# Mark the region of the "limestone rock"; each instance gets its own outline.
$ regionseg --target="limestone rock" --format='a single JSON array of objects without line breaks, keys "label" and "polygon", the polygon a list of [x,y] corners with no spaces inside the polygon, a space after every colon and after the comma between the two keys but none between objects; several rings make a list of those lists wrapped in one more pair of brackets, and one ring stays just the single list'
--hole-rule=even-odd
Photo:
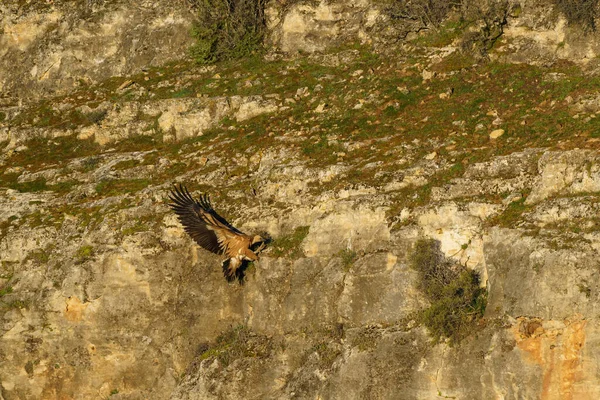
[{"label": "limestone rock", "polygon": [[541,174],[534,186],[530,195],[527,199],[527,204],[533,204],[549,197],[561,194],[568,195],[590,192],[596,192],[600,191],[600,170],[598,167],[598,155],[594,152],[582,150],[573,150],[571,151],[556,153],[548,153],[541,157],[539,163],[539,167]]},{"label": "limestone rock", "polygon": [[266,100],[260,97],[251,97],[253,98],[244,99],[237,110],[234,115],[237,121],[244,121],[248,119],[252,118],[265,113],[271,113],[277,111],[278,107],[272,100]]},{"label": "limestone rock", "polygon": [[504,135],[505,131],[504,129],[495,129],[497,130],[493,130],[489,135],[490,139],[496,139],[503,135]]},{"label": "limestone rock", "polygon": [[380,32],[379,38],[384,38],[384,25],[387,19],[375,4],[362,0],[352,0],[347,2],[335,2],[319,1],[315,3],[301,2],[292,4],[288,7],[283,7],[277,3],[270,3],[266,11],[269,31],[268,41],[278,50],[289,53],[295,53],[299,51],[310,53],[320,52],[346,41],[355,41],[368,42],[379,39],[370,32]]},{"label": "limestone rock", "polygon": [[[383,211],[375,212],[368,210],[355,211],[329,215],[323,219],[318,220],[313,223],[308,235],[303,244],[305,254],[309,257],[313,257],[326,254],[333,254],[344,249],[359,250],[364,250],[377,248],[390,239],[389,232],[384,219],[384,215]],[[341,232],[342,236],[332,235],[332,232]]]},{"label": "limestone rock", "polygon": [[[0,91],[19,93],[25,97],[32,98],[44,93],[64,92],[74,89],[81,79],[96,82],[117,75],[130,74],[150,65],[157,65],[182,57],[192,41],[188,33],[194,15],[188,10],[168,2],[143,2],[134,4],[120,1],[114,2],[73,3],[57,1],[52,4],[33,3],[21,9],[22,13],[19,18],[7,18],[18,6],[9,1],[0,11],[5,17],[0,19],[0,54]],[[54,37],[54,41],[47,41],[48,34]],[[25,68],[15,68],[16,64]]]}]

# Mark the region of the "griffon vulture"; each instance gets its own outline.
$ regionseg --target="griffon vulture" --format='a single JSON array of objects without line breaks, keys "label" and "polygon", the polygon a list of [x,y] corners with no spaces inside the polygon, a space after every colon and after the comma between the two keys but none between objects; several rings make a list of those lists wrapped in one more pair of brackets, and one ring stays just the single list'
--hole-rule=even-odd
[{"label": "griffon vulture", "polygon": [[259,253],[268,245],[269,239],[259,235],[250,236],[243,233],[229,223],[214,210],[207,195],[202,195],[198,201],[193,199],[185,186],[174,187],[169,196],[172,201],[169,205],[178,217],[185,230],[196,243],[205,249],[219,255],[224,255],[225,259],[222,263],[223,272],[227,281],[231,282],[237,278],[241,283],[244,277],[243,271],[248,261],[255,261],[259,259]]}]

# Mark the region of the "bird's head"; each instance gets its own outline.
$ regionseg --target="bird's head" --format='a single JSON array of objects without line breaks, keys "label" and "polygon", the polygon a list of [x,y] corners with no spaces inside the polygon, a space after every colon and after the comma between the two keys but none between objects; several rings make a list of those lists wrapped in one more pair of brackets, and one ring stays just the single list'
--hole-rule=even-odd
[{"label": "bird's head", "polygon": [[250,248],[254,253],[258,255],[272,240],[272,239],[269,234],[265,232],[261,232],[260,234],[257,234],[253,237]]}]

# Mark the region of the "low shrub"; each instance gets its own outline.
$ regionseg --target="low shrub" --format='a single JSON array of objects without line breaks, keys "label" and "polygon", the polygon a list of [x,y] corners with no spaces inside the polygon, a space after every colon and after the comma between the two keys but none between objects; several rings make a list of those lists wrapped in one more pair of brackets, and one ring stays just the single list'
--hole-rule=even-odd
[{"label": "low shrub", "polygon": [[451,10],[462,5],[460,0],[449,1],[445,0],[393,0],[388,6],[387,10],[392,19],[397,20],[410,20],[419,22],[422,27],[437,27],[446,19]]},{"label": "low shrub", "polygon": [[598,0],[553,0],[553,2],[557,8],[565,17],[569,25],[577,25],[586,31],[595,31],[596,28],[595,23],[596,18],[598,15]]},{"label": "low shrub", "polygon": [[418,274],[418,288],[425,294],[431,305],[420,313],[420,320],[428,329],[435,342],[439,342],[443,338],[449,339],[450,344],[458,343],[472,332],[478,319],[482,317],[485,311],[487,295],[486,289],[481,287],[478,273],[468,269],[456,262],[446,258],[441,251],[439,242],[431,239],[422,239],[417,242],[411,258],[411,266]]},{"label": "low shrub", "polygon": [[245,57],[261,49],[265,28],[265,22],[264,9],[266,0],[196,0],[195,4],[198,11],[198,17],[192,28],[192,34],[196,41],[191,50],[192,57],[200,64],[209,64],[219,61]]}]

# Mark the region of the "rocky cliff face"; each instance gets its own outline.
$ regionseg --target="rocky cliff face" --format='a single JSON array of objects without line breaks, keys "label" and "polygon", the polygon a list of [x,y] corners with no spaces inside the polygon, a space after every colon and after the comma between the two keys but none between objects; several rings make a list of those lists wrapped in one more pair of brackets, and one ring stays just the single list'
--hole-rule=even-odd
[{"label": "rocky cliff face", "polygon": [[185,47],[191,43],[189,31],[193,14],[185,5],[185,1],[143,1],[134,3],[110,0],[52,1],[19,1],[7,0],[0,5],[0,60],[0,90],[4,96],[26,100],[34,97],[68,93],[79,87],[98,82],[114,76],[128,75],[153,66],[161,65],[185,56]]},{"label": "rocky cliff face", "polygon": [[[509,11],[487,61],[460,52],[462,32],[478,28],[450,21],[436,29],[425,30],[414,21],[392,21],[384,8],[369,2],[273,2],[268,9],[270,54],[266,56],[200,68],[184,58],[193,14],[187,3],[155,2],[132,5],[119,2],[39,3],[14,1],[1,5],[0,199],[0,397],[6,399],[47,399],[376,398],[486,398],[594,399],[600,397],[597,317],[600,177],[598,77],[595,72],[596,36],[567,23],[558,11],[533,0]],[[488,294],[484,318],[473,316],[467,336],[460,343],[433,342],[421,316],[430,305],[411,266],[417,241],[434,238],[446,259],[478,273]],[[199,248],[184,232],[164,201],[173,182],[184,182],[195,194],[209,192],[218,211],[244,232],[268,231],[275,240],[259,261],[248,268],[244,284],[228,284],[222,276],[219,258]]]}]

